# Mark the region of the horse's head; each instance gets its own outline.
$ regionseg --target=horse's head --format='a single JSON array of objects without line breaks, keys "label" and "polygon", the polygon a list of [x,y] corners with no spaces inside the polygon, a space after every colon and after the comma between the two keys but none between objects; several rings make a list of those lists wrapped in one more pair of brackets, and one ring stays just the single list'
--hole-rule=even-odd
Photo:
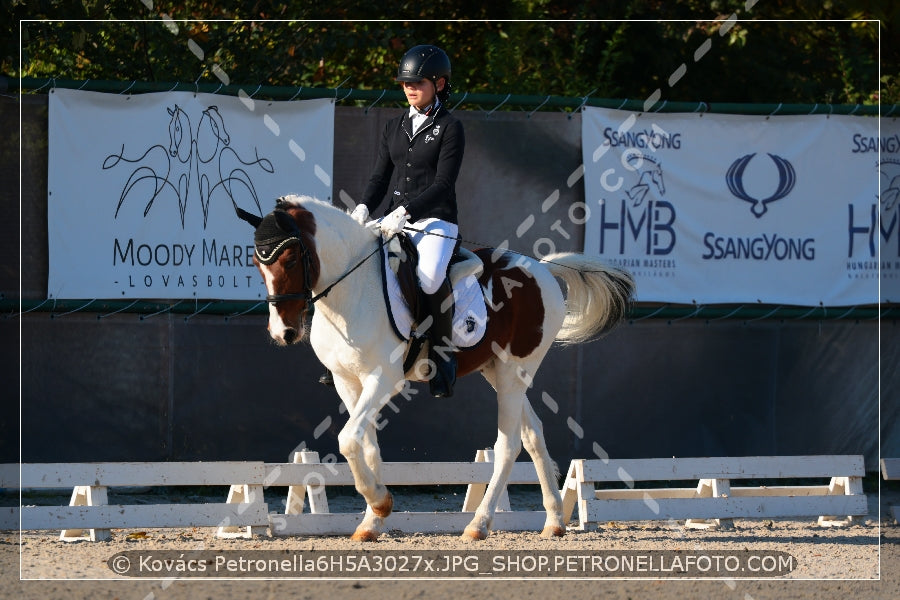
[{"label": "horse's head", "polygon": [[271,336],[278,345],[288,345],[301,341],[307,334],[305,316],[311,307],[312,291],[318,281],[320,270],[320,262],[316,250],[315,238],[316,222],[312,213],[287,199],[279,198],[275,209],[264,217],[259,217],[237,208],[238,216],[255,227],[254,242],[255,246],[254,261],[263,278],[268,294],[266,299],[269,304],[269,318],[268,329]]},{"label": "horse's head", "polygon": [[665,187],[663,177],[663,172],[660,164],[657,162],[651,172],[651,177],[652,181],[656,186],[661,196],[665,194]]},{"label": "horse's head", "polygon": [[639,173],[639,184],[645,184],[648,177],[655,186],[661,196],[665,194],[665,186],[663,176],[663,172],[659,160],[649,155],[638,152],[628,154],[625,167]]},{"label": "horse's head", "polygon": [[190,153],[191,135],[189,119],[182,109],[176,105],[172,108],[166,108],[171,117],[168,127],[170,140],[168,150],[169,155],[173,157],[179,157],[182,161],[186,160],[184,152]]},{"label": "horse's head", "polygon": [[211,106],[203,111],[203,115],[200,120],[207,120],[213,135],[227,147],[230,143],[230,136],[226,130],[224,120],[218,110],[217,106]]}]

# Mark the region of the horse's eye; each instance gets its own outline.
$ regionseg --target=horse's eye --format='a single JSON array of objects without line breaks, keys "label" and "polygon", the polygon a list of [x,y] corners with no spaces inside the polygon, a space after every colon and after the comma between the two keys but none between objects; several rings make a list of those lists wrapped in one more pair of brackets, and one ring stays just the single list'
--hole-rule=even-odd
[{"label": "horse's eye", "polygon": [[285,261],[285,265],[284,265],[286,269],[292,269],[297,266],[298,262],[298,261],[296,257],[290,257]]}]

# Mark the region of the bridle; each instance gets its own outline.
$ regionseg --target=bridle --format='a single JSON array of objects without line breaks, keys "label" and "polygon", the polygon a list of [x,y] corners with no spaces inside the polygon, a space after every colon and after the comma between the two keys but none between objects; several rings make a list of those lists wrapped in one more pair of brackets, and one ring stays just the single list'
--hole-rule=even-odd
[{"label": "bridle", "polygon": [[267,303],[275,303],[293,300],[305,300],[308,308],[323,295],[314,296],[312,292],[312,283],[310,277],[310,271],[311,261],[309,249],[304,243],[298,231],[275,246],[267,258],[262,255],[258,246],[255,247],[255,253],[258,260],[263,264],[269,265],[274,263],[283,250],[290,246],[295,244],[299,245],[301,262],[303,269],[303,291],[296,293],[274,294],[268,294],[265,299]]}]

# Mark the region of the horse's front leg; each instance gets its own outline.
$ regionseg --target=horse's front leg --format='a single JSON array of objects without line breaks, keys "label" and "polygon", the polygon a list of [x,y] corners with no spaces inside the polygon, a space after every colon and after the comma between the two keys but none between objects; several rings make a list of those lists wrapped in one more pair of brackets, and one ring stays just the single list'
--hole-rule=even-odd
[{"label": "horse's front leg", "polygon": [[346,459],[353,474],[356,488],[366,501],[367,507],[364,518],[351,538],[358,541],[375,541],[383,529],[385,518],[391,513],[393,506],[393,499],[389,491],[381,482],[380,473],[381,459],[376,434],[376,425],[381,408],[393,396],[393,387],[382,383],[390,379],[369,375],[361,387],[361,392],[357,401],[352,405],[346,402],[350,415],[346,424],[339,434],[338,439],[341,453]]}]

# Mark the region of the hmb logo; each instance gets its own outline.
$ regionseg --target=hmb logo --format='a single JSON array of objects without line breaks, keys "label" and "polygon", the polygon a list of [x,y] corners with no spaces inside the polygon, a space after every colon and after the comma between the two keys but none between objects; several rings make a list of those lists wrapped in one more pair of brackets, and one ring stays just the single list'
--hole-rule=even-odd
[{"label": "hmb logo", "polygon": [[881,161],[878,166],[880,181],[880,220],[877,201],[860,211],[856,210],[853,204],[848,204],[848,233],[849,237],[848,258],[854,257],[854,240],[860,238],[864,239],[868,257],[874,258],[877,253],[877,244],[879,233],[886,249],[893,239],[897,242],[896,256],[900,256],[900,198],[900,160],[887,158]]},{"label": "hmb logo", "polygon": [[[605,202],[601,204],[599,228],[600,232],[599,253],[604,254],[609,236],[618,239],[618,254],[624,254],[627,243],[632,241],[641,244],[646,255],[667,255],[674,249],[676,238],[674,225],[676,218],[675,208],[670,202],[660,199],[666,193],[662,167],[659,160],[639,152],[632,152],[623,162],[627,169],[636,175],[637,180],[624,190],[625,197],[620,199],[616,208],[615,202]],[[623,187],[623,181],[620,177],[619,185],[609,190],[614,191]],[[618,207],[618,216],[614,216]]]}]

